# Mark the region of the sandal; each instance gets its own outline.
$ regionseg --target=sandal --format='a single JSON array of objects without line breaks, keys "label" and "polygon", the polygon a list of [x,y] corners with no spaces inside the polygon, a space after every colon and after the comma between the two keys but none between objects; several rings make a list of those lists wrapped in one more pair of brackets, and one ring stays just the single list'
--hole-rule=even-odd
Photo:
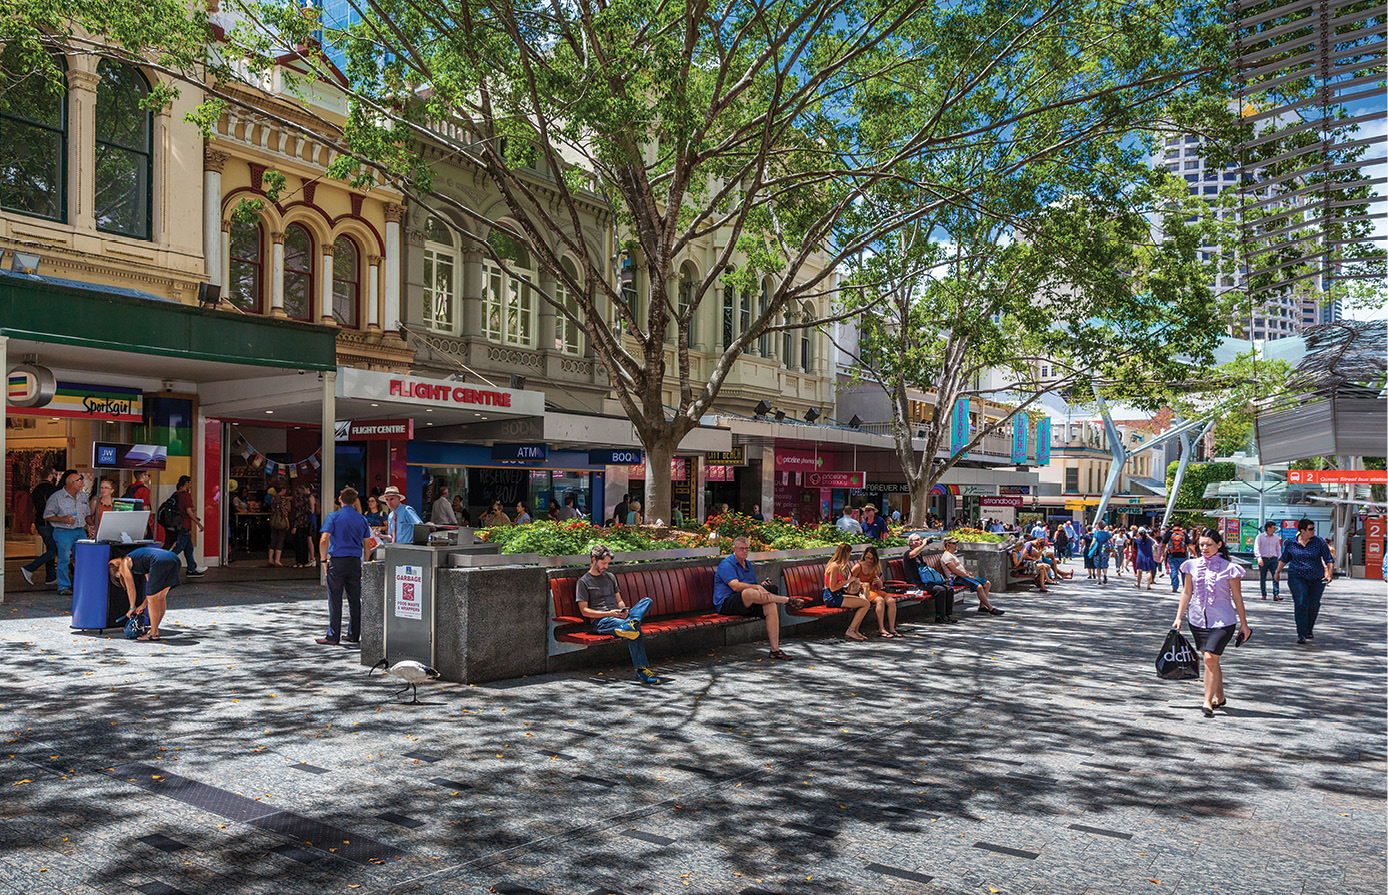
[{"label": "sandal", "polygon": [[792,657],[779,648],[770,650],[769,655],[770,658],[778,660],[790,660]]},{"label": "sandal", "polygon": [[143,635],[134,639],[137,641],[154,642],[158,642],[162,640],[162,637],[155,635],[156,636]]},{"label": "sandal", "polygon": [[797,611],[804,608],[806,604],[806,600],[798,597],[788,599],[785,605],[790,611]]},{"label": "sandal", "polygon": [[866,641],[867,637],[856,631],[846,631],[844,637],[850,640],[859,642]]}]

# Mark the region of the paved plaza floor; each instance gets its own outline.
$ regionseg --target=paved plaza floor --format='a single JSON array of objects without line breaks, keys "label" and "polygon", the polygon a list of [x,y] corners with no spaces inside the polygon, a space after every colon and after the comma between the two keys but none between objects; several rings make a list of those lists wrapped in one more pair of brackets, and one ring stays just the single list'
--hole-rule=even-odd
[{"label": "paved plaza floor", "polygon": [[794,662],[770,662],[763,642],[657,663],[675,681],[646,689],[622,666],[476,686],[422,686],[423,705],[405,705],[389,678],[367,676],[352,649],[316,646],[326,603],[310,583],[218,581],[216,574],[175,592],[162,644],[71,632],[64,604],[48,595],[1,605],[0,893],[208,893],[548,893],[1171,893],[1365,893],[1385,893],[1385,657],[1388,610],[1382,583],[1338,580],[1329,588],[1313,645],[1295,646],[1291,602],[1249,601],[1253,641],[1226,654],[1227,711],[1203,718],[1199,682],[1160,682],[1153,663],[1176,606],[1170,590],[1135,591],[1129,578],[995,598],[1005,617],[965,613],[957,626],[910,625],[907,638],[853,643],[834,638],[786,641]]}]

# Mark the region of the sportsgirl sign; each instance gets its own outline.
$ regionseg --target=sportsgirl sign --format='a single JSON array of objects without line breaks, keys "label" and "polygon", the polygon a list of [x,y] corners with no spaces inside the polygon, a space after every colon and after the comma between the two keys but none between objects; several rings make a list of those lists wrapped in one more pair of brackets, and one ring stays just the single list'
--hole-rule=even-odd
[{"label": "sportsgirl sign", "polygon": [[369,371],[343,367],[339,368],[337,380],[338,397],[417,406],[480,410],[514,416],[540,416],[544,414],[544,396],[542,392],[490,386],[485,384],[421,378],[385,372]]}]

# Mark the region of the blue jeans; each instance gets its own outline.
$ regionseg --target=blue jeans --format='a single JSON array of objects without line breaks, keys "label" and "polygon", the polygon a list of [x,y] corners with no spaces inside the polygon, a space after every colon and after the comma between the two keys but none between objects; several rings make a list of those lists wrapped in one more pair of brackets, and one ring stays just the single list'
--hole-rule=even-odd
[{"label": "blue jeans", "polygon": [[1260,562],[1260,588],[1262,597],[1267,598],[1267,580],[1270,575],[1273,583],[1273,595],[1276,596],[1280,593],[1277,569],[1279,558],[1275,557],[1261,557]]},{"label": "blue jeans", "polygon": [[[627,621],[633,621],[639,624],[653,604],[651,599],[647,598],[639,601],[629,609],[627,619],[608,617],[596,619],[593,624],[593,630],[597,633],[610,634],[620,625]],[[627,641],[629,651],[634,667],[639,668],[647,667],[649,663],[644,645],[644,634],[635,638]]]},{"label": "blue jeans", "polygon": [[171,531],[166,528],[163,548],[184,555],[189,573],[196,570],[193,542],[191,536],[191,531],[184,526]]},{"label": "blue jeans", "polygon": [[56,558],[58,554],[58,548],[54,538],[54,529],[52,525],[44,524],[36,526],[36,532],[40,537],[45,547],[45,552],[38,556],[23,568],[32,573],[46,565],[46,580],[51,583],[56,576]]},{"label": "blue jeans", "polygon": [[1289,576],[1287,582],[1292,595],[1297,632],[1299,637],[1311,636],[1319,613],[1325,583],[1324,579],[1308,579]]},{"label": "blue jeans", "polygon": [[73,586],[69,566],[76,542],[85,536],[85,529],[66,529],[54,528],[53,536],[57,552],[57,573],[59,588],[63,590],[71,590]]},{"label": "blue jeans", "polygon": [[1171,585],[1173,592],[1179,591],[1182,583],[1182,576],[1180,570],[1181,565],[1187,560],[1187,556],[1173,556],[1168,560],[1170,571],[1170,575]]}]

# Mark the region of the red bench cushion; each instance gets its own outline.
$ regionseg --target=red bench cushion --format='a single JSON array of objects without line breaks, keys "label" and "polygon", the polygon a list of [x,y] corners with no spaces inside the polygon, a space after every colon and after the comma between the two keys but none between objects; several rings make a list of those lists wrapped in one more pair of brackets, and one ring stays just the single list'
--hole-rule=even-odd
[{"label": "red bench cushion", "polygon": [[[669,569],[634,569],[614,572],[619,591],[627,607],[649,598],[653,604],[642,623],[642,633],[653,635],[684,629],[712,626],[742,620],[741,616],[724,616],[713,611],[713,567],[703,566]],[[581,617],[575,597],[576,582],[580,576],[562,576],[549,579],[557,629],[555,638],[566,642],[589,645],[611,641],[616,637],[591,631],[591,620]]]}]

